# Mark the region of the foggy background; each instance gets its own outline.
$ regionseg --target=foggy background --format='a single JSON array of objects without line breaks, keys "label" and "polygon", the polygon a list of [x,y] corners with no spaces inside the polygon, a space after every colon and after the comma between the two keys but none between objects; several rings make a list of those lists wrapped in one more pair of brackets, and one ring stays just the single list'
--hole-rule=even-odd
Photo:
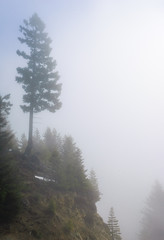
[{"label": "foggy background", "polygon": [[23,90],[15,81],[16,67],[25,65],[21,57],[17,57],[16,50],[25,48],[19,42],[17,37],[21,35],[18,27],[23,23],[23,19],[29,19],[35,11],[46,25],[46,31],[53,41],[51,45],[53,58],[57,61],[57,69],[61,77],[60,81],[63,85],[61,99],[63,105],[61,109],[54,114],[45,111],[34,116],[34,129],[38,128],[42,134],[48,126],[54,128],[63,135],[70,134],[83,154],[85,167],[89,170],[93,168],[96,173],[102,198],[97,205],[99,214],[107,221],[110,207],[114,207],[116,217],[119,221],[120,229],[124,240],[137,240],[140,228],[141,212],[151,188],[156,179],[164,186],[164,176],[163,172],[164,164],[164,39],[164,2],[159,0],[149,1],[143,0],[136,1],[124,0],[120,1],[100,0],[30,0],[26,1],[18,0],[1,0],[0,17],[1,40],[0,49],[1,54],[0,75],[0,94],[4,95],[10,93],[13,106],[10,117],[11,127],[19,138],[22,133],[28,134],[28,114],[24,114],[19,106],[22,101]]}]

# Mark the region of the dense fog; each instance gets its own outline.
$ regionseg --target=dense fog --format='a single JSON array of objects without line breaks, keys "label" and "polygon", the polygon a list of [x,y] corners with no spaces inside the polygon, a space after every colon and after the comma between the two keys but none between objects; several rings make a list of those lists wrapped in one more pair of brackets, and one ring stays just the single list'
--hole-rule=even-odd
[{"label": "dense fog", "polygon": [[0,13],[1,27],[1,63],[0,67],[1,79],[1,94],[11,93],[11,101],[13,105],[10,117],[10,124],[15,133],[19,137],[24,133],[28,136],[28,114],[24,114],[19,106],[22,101],[23,89],[15,82],[16,70],[17,66],[24,66],[24,62],[16,54],[16,50],[22,48],[17,38],[20,36],[19,27],[25,19],[29,18],[35,12],[40,16],[46,25],[46,30],[52,40],[52,55],[57,62],[56,68],[59,73],[62,86],[61,100],[62,108],[53,114],[46,111],[34,115],[34,130],[38,128],[42,135],[48,126],[62,134],[70,134],[82,152],[85,166],[88,171],[94,168],[98,181],[101,194],[101,199],[97,204],[99,214],[107,221],[110,209],[112,206],[119,222],[123,240],[137,240],[141,227],[142,212],[147,198],[156,179],[164,186],[163,164],[164,158],[164,41],[164,6],[162,1],[128,1],[86,0],[82,1],[70,0],[50,1],[36,0],[22,1],[18,0],[12,1],[2,0]]}]

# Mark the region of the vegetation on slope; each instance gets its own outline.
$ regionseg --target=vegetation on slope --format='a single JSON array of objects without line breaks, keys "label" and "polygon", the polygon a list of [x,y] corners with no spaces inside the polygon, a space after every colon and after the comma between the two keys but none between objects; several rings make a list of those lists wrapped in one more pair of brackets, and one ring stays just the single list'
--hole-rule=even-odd
[{"label": "vegetation on slope", "polygon": [[1,151],[0,160],[0,223],[0,239],[21,240],[35,239],[48,240],[66,240],[79,239],[83,240],[110,239],[108,226],[103,223],[102,219],[98,216],[95,203],[99,200],[100,196],[95,176],[92,171],[91,178],[88,177],[84,166],[80,150],[76,146],[71,137],[67,136],[63,138],[54,130],[47,129],[43,139],[40,136],[38,130],[34,137],[34,146],[33,151],[30,156],[24,155],[23,150],[26,144],[26,140],[23,136],[20,144],[13,139],[12,133],[8,130],[5,109],[8,105],[7,99],[2,99],[1,103],[7,104],[1,104],[4,108],[1,107],[0,130],[0,142],[3,146],[0,150]]},{"label": "vegetation on slope", "polygon": [[25,168],[23,162],[20,171],[24,180],[24,188],[22,192],[22,206],[21,210],[19,214],[15,219],[15,221],[10,224],[7,230],[3,227],[0,239],[3,239],[2,236],[11,237],[11,239],[22,239],[26,240],[31,239],[43,239],[54,240],[61,239],[59,240],[72,239],[110,239],[108,234],[108,230],[107,226],[103,223],[102,219],[97,215],[96,207],[94,203],[90,201],[88,197],[74,191],[59,190],[54,187],[54,182],[46,181],[35,178],[29,169]]}]

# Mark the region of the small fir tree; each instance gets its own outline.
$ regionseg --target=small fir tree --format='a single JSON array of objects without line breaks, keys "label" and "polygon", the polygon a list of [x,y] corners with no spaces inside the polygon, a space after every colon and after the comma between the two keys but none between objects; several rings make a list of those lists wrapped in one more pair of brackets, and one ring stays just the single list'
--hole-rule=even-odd
[{"label": "small fir tree", "polygon": [[91,198],[94,202],[98,202],[100,199],[100,193],[98,185],[98,183],[95,171],[92,169],[90,172],[89,176],[90,190],[90,194]]},{"label": "small fir tree", "polygon": [[58,135],[56,130],[55,129],[51,130],[50,128],[47,128],[44,134],[44,142],[47,148],[50,152],[52,152],[58,148]]},{"label": "small fir tree", "polygon": [[49,170],[49,178],[53,180],[55,180],[55,184],[58,188],[62,187],[63,177],[63,167],[60,154],[58,151],[59,150],[54,150],[51,154],[51,155],[48,162]]},{"label": "small fir tree", "polygon": [[13,135],[9,129],[8,125],[7,120],[6,121],[8,114],[9,116],[10,110],[12,105],[9,100],[10,96],[10,94],[6,95],[4,97],[0,96],[0,150],[4,152],[5,151],[8,146],[9,148],[9,143],[11,140],[13,136]]},{"label": "small fir tree", "polygon": [[34,132],[33,140],[34,152],[36,153],[40,153],[41,151],[42,146],[43,148],[43,143],[38,129],[37,128]]},{"label": "small fir tree", "polygon": [[[41,154],[43,161],[47,164],[53,164],[53,158],[55,162],[57,160],[53,157],[55,156],[59,156],[56,158],[59,159],[61,154],[62,144],[62,139],[60,135],[59,135],[55,129],[51,130],[50,128],[47,128],[43,136],[43,145],[42,149]],[[49,167],[51,168],[50,165]]]},{"label": "small fir tree", "polygon": [[33,114],[46,110],[53,112],[61,108],[61,104],[59,98],[61,91],[61,84],[58,83],[59,77],[58,73],[55,71],[56,65],[56,61],[54,61],[52,57],[50,57],[51,50],[50,46],[51,40],[45,32],[45,26],[37,14],[33,14],[29,20],[24,20],[24,25],[20,27],[20,31],[24,36],[18,38],[20,42],[28,47],[29,51],[25,52],[23,51],[17,50],[17,54],[22,57],[27,61],[27,66],[23,68],[24,67],[18,67],[17,70],[18,75],[15,80],[20,84],[21,84],[25,92],[23,99],[24,105],[20,106],[24,112],[29,112],[29,133],[28,144],[26,149],[26,153],[31,153],[32,146],[33,124]]},{"label": "small fir tree", "polygon": [[107,224],[109,228],[111,239],[112,240],[121,240],[121,235],[119,226],[118,221],[115,216],[114,213],[114,211],[113,206],[110,210],[109,216],[108,218],[108,222]]},{"label": "small fir tree", "polygon": [[22,153],[26,151],[25,150],[27,146],[27,144],[28,142],[25,134],[23,134],[22,133],[21,138],[19,142],[19,146],[20,150]]}]

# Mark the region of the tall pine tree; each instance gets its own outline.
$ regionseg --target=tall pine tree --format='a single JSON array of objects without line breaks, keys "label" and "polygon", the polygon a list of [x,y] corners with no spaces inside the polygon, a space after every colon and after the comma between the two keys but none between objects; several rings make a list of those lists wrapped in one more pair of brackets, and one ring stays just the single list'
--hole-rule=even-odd
[{"label": "tall pine tree", "polygon": [[56,65],[56,61],[50,56],[51,50],[50,46],[51,40],[45,32],[45,26],[37,14],[33,14],[29,20],[24,20],[24,25],[20,27],[20,31],[24,36],[18,38],[21,44],[26,44],[28,51],[26,52],[17,50],[17,54],[22,57],[27,61],[27,67],[18,67],[17,70],[18,75],[15,80],[21,85],[25,92],[23,99],[24,105],[20,106],[24,112],[29,112],[29,133],[28,144],[26,149],[26,153],[30,153],[32,148],[33,122],[33,114],[46,110],[53,112],[61,108],[61,103],[59,98],[61,91],[61,84],[58,83],[59,77],[58,73],[55,71]]}]

